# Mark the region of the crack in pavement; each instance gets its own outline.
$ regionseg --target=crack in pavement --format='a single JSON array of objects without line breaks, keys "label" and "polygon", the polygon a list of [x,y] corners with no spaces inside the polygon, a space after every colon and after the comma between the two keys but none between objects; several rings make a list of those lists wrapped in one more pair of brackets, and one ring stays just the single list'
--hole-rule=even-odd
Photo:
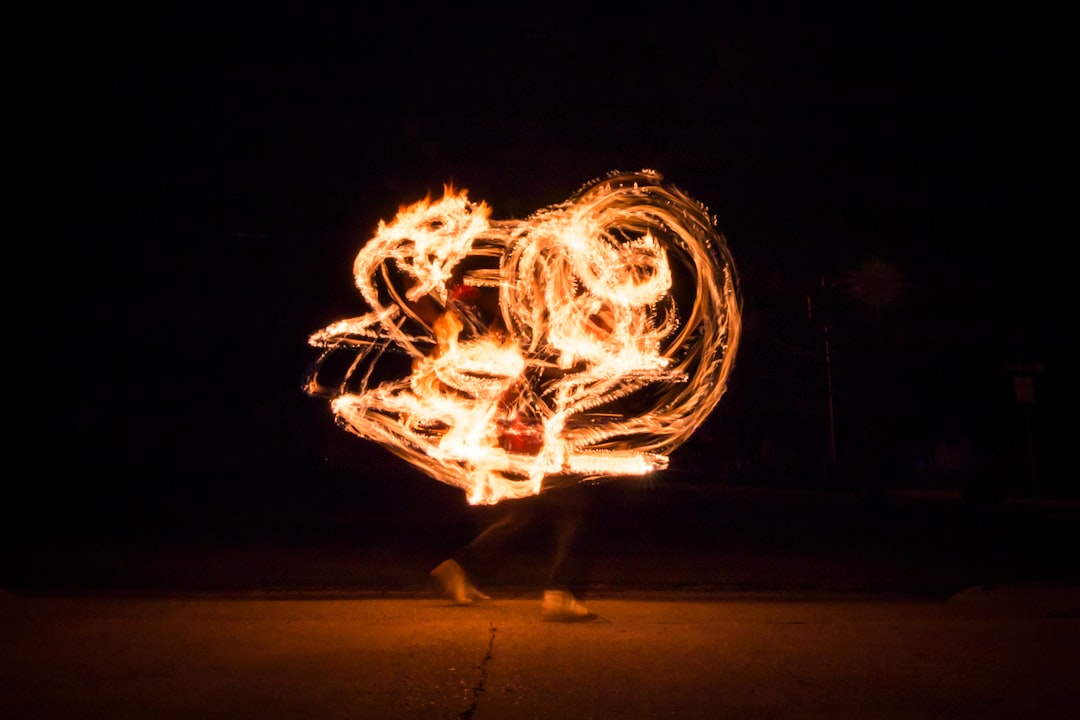
[{"label": "crack in pavement", "polygon": [[494,643],[497,630],[493,622],[490,626],[490,633],[488,646],[486,654],[478,665],[479,677],[477,682],[472,689],[472,699],[468,707],[458,715],[461,720],[471,720],[477,709],[481,693],[485,690],[485,686],[487,678],[487,669],[489,664],[493,657]]}]

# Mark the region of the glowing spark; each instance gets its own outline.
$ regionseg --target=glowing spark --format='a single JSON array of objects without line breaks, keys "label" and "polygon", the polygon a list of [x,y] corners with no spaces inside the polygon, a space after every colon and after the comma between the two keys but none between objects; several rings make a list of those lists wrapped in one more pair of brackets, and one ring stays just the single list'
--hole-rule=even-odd
[{"label": "glowing spark", "polygon": [[532,495],[555,485],[611,477],[642,475],[667,467],[670,453],[685,442],[715,407],[725,391],[740,336],[741,299],[732,257],[704,207],[650,171],[626,174],[614,173],[586,185],[567,201],[539,211],[524,221],[492,221],[490,207],[447,185],[440,200],[427,198],[401,210],[391,223],[380,222],[374,237],[360,250],[354,265],[355,282],[371,312],[334,323],[310,336],[309,343],[324,350],[308,376],[307,393],[329,397],[337,421],[354,434],[379,443],[441,482],[462,488],[473,505]]}]

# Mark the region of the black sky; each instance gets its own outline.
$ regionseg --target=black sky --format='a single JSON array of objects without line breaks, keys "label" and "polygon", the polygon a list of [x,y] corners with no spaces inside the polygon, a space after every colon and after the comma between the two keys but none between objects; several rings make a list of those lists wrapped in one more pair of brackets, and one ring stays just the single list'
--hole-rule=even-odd
[{"label": "black sky", "polygon": [[496,217],[522,217],[612,170],[656,169],[712,210],[735,255],[746,305],[745,336],[729,393],[700,437],[675,464],[701,482],[821,483],[826,398],[822,321],[828,322],[841,460],[853,484],[876,472],[895,482],[956,483],[932,463],[936,447],[969,447],[968,468],[992,468],[1004,453],[1012,473],[1024,469],[1011,447],[1021,420],[1005,362],[1039,362],[1039,440],[1051,458],[1062,432],[1050,420],[1070,383],[1062,366],[1075,358],[1075,330],[1060,321],[1063,271],[1031,211],[1030,154],[1041,142],[1022,112],[1036,100],[1027,65],[1011,50],[1024,25],[1013,15],[906,4],[742,10],[669,8],[576,15],[550,6],[485,13],[457,7],[371,11],[154,9],[67,17],[42,39],[43,74],[28,82],[27,133],[34,158],[26,180],[45,212],[26,244],[34,286],[13,297],[18,319],[33,321],[16,395],[26,408],[19,441],[46,448],[30,499],[15,512],[22,517],[128,517],[147,507],[243,506],[252,496],[300,505],[361,465],[397,468],[392,460],[333,426],[328,408],[300,392],[311,331],[362,310],[351,282],[351,260],[380,220],[450,180],[493,206]]}]

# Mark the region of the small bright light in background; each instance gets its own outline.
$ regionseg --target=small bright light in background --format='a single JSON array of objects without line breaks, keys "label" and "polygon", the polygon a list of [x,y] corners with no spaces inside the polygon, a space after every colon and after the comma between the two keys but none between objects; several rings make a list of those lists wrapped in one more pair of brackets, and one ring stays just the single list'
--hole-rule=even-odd
[{"label": "small bright light in background", "polygon": [[553,485],[646,474],[667,467],[670,453],[689,439],[724,394],[740,337],[741,299],[731,253],[704,206],[650,171],[611,174],[587,184],[564,203],[542,209],[525,220],[492,221],[490,207],[447,184],[442,199],[426,198],[402,209],[390,223],[383,221],[354,261],[355,282],[370,310],[364,315],[338,321],[309,337],[310,344],[324,349],[308,377],[307,392],[330,398],[335,417],[349,431],[380,444],[441,482],[462,488],[471,504],[486,504],[536,494]]}]

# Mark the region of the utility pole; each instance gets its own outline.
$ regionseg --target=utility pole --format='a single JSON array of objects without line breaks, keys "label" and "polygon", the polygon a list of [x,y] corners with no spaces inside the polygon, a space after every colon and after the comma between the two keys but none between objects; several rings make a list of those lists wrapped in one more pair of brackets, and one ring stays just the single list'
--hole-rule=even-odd
[{"label": "utility pole", "polygon": [[[828,467],[827,471],[829,484],[835,486],[837,478],[837,460],[834,395],[833,391],[828,316],[822,311],[821,323],[823,344],[826,397],[827,436]],[[813,294],[807,294],[807,309],[808,321],[813,322]],[[825,277],[823,273],[820,277],[820,291],[823,296],[826,288]]]}]

